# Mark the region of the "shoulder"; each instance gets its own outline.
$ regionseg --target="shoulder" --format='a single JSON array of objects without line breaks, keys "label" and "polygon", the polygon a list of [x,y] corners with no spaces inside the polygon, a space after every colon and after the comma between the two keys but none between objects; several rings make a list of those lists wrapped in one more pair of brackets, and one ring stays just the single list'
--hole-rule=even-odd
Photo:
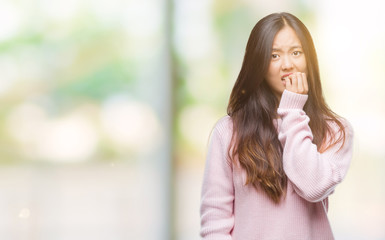
[{"label": "shoulder", "polygon": [[330,127],[326,137],[331,144],[333,145],[338,143],[341,147],[346,147],[344,148],[349,149],[353,146],[354,132],[352,124],[345,118],[341,117],[337,118],[341,125],[337,124],[337,122],[335,121],[327,121]]},{"label": "shoulder", "polygon": [[224,116],[217,121],[214,127],[214,128],[225,129],[231,128],[231,130],[233,126],[233,122],[230,116],[228,115],[226,115]]},{"label": "shoulder", "polygon": [[226,115],[218,120],[215,124],[213,128],[211,133],[211,137],[213,137],[213,135],[220,138],[223,143],[225,144],[230,142],[232,136],[233,130],[233,122],[230,116]]},{"label": "shoulder", "polygon": [[339,132],[342,130],[348,135],[352,137],[354,134],[354,130],[352,125],[346,118],[342,117],[338,117],[337,119],[342,125],[343,129],[341,129],[341,125],[340,127],[335,121],[327,121],[329,125],[333,130],[335,132]]}]

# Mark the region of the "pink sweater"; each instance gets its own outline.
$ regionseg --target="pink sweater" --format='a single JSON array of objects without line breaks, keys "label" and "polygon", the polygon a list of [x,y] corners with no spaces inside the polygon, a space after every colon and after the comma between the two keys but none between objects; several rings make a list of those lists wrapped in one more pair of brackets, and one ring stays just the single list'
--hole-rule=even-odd
[{"label": "pink sweater", "polygon": [[[277,205],[268,198],[266,194],[249,185],[245,185],[246,175],[245,171],[236,164],[230,162],[227,156],[227,152],[232,134],[232,122],[229,116],[223,117],[216,125],[211,135],[203,182],[201,202],[201,235],[203,239],[220,240],[232,239],[237,240],[318,240],[334,239],[330,224],[327,217],[328,203],[328,197],[345,176],[352,157],[352,149],[353,131],[351,126],[345,119],[343,123],[346,131],[346,141],[343,147],[338,151],[341,145],[340,143],[323,153],[318,153],[316,145],[312,144],[313,136],[308,124],[310,119],[302,109],[306,102],[308,96],[298,94],[285,90],[282,96],[278,111],[280,118],[275,122],[279,139],[283,147],[283,166],[288,178],[287,193],[286,197]],[[333,129],[337,132],[337,126],[332,125]]]}]

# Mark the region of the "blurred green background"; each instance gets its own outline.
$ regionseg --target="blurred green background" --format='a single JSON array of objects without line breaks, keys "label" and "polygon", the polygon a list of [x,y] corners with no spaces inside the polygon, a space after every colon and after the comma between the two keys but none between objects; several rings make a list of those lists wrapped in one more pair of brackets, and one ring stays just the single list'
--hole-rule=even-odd
[{"label": "blurred green background", "polygon": [[63,239],[175,239],[186,240],[199,239],[199,201],[208,137],[215,122],[225,114],[229,95],[240,69],[249,33],[258,20],[272,12],[288,11],[298,16],[312,33],[318,54],[325,96],[332,109],[349,120],[355,129],[355,149],[353,162],[346,179],[330,198],[329,217],[337,239],[385,239],[385,174],[384,122],[385,118],[385,44],[385,21],[382,16],[385,8],[379,0],[357,1],[340,1],[280,0],[274,1],[182,0],[0,0],[0,213],[0,239],[56,240]]}]

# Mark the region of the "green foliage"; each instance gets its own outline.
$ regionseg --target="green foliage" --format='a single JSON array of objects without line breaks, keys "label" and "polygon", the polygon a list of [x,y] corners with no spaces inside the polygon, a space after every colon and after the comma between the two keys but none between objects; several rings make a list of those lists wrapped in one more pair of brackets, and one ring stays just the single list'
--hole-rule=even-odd
[{"label": "green foliage", "polygon": [[127,65],[122,62],[110,62],[105,65],[100,67],[85,74],[85,76],[80,76],[74,80],[65,83],[55,89],[52,94],[57,97],[62,99],[81,98],[97,100],[102,100],[111,95],[117,92],[128,91],[132,77],[127,69]]}]

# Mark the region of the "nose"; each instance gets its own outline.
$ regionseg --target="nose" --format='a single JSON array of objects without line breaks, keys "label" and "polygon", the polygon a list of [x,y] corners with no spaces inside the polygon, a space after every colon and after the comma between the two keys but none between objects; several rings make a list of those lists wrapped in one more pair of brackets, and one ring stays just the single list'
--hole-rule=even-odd
[{"label": "nose", "polygon": [[282,70],[291,70],[293,67],[293,63],[289,56],[286,56],[282,58]]}]

